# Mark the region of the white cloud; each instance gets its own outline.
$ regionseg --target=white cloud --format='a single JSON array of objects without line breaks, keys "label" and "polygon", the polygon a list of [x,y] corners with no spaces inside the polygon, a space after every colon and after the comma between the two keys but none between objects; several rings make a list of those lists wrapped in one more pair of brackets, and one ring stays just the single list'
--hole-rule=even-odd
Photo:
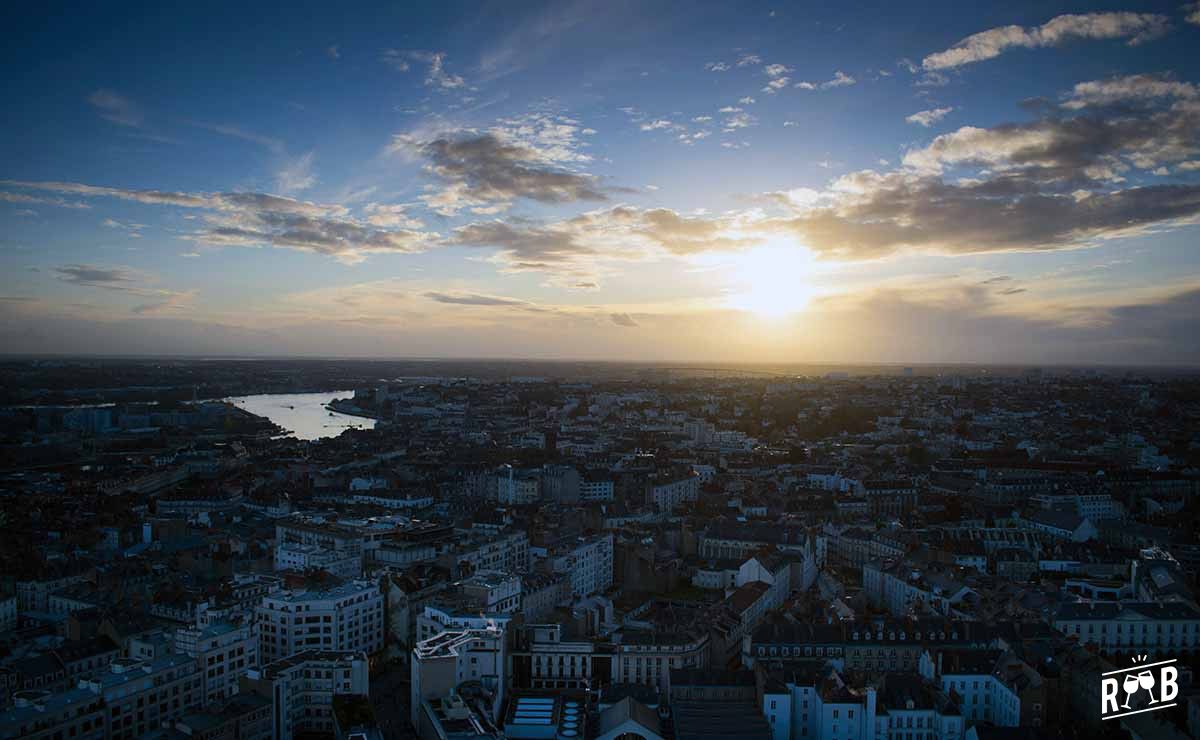
[{"label": "white cloud", "polygon": [[832,78],[826,81],[818,83],[803,81],[795,83],[794,87],[806,90],[829,89],[846,86],[854,85],[858,81],[853,77],[846,74],[839,69]]},{"label": "white cloud", "polygon": [[386,65],[398,72],[406,72],[410,69],[410,65],[406,55],[402,52],[396,49],[385,49],[380,55],[379,60]]},{"label": "white cloud", "polygon": [[1124,12],[1073,14],[1060,15],[1038,27],[1024,27],[1012,25],[993,28],[966,37],[950,48],[927,56],[922,63],[924,70],[944,70],[994,58],[1010,48],[1034,48],[1055,46],[1076,39],[1127,39],[1127,44],[1136,45],[1160,36],[1170,28],[1169,18],[1161,15]]},{"label": "white cloud", "polygon": [[314,152],[309,152],[287,162],[276,172],[275,179],[277,189],[284,194],[289,194],[302,191],[310,188],[316,184],[317,178],[313,171],[314,157]]},{"label": "white cloud", "polygon": [[954,110],[953,107],[944,107],[920,111],[911,115],[907,116],[905,120],[909,123],[920,125],[924,127],[929,127],[938,122],[948,114]]}]

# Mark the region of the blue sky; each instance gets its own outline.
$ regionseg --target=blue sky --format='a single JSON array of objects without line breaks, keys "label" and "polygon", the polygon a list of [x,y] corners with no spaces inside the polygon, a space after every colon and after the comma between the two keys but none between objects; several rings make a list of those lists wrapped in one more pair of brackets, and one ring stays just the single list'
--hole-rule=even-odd
[{"label": "blue sky", "polygon": [[635,3],[336,5],[58,7],[5,11],[6,114],[0,125],[0,335],[8,352],[99,353],[506,356],[794,361],[1184,363],[1200,362],[1200,262],[1195,248],[1200,207],[1200,8],[1194,5],[1036,2],[973,7],[963,3],[725,4]]}]

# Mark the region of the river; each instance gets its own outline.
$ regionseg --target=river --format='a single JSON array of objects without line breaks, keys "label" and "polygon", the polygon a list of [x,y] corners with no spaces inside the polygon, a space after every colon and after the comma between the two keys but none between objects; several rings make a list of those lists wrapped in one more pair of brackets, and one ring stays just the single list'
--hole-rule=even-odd
[{"label": "river", "polygon": [[277,425],[291,432],[297,439],[310,440],[336,436],[348,428],[373,429],[376,420],[333,412],[324,407],[331,401],[338,398],[347,398],[353,395],[353,390],[324,393],[271,394],[236,397],[224,399],[251,413],[268,418]]}]

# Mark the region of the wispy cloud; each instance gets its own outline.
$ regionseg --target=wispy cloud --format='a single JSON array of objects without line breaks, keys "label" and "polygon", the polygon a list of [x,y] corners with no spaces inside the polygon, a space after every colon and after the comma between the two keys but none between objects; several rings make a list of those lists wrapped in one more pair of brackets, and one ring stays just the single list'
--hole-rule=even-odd
[{"label": "wispy cloud", "polygon": [[916,124],[928,128],[941,120],[955,108],[951,107],[943,107],[941,108],[927,109],[907,116],[905,120],[909,123]]},{"label": "wispy cloud", "polygon": [[127,98],[109,89],[99,89],[88,96],[87,100],[97,111],[102,118],[118,125],[135,128],[141,127],[144,122],[144,115],[140,107]]},{"label": "wispy cloud", "polygon": [[926,71],[946,70],[994,58],[1011,48],[1035,48],[1056,46],[1076,39],[1125,39],[1128,45],[1137,45],[1161,36],[1170,29],[1170,21],[1166,16],[1154,14],[1123,12],[1071,14],[1056,16],[1041,26],[1027,27],[1012,25],[993,28],[966,37],[948,49],[926,56],[921,65]]}]

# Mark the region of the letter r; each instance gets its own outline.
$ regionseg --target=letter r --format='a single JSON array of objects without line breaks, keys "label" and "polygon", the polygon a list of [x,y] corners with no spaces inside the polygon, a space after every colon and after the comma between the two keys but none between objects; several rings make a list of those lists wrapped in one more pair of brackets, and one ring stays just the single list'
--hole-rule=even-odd
[{"label": "letter r", "polygon": [[1118,688],[1118,681],[1114,678],[1104,678],[1102,681],[1102,714],[1107,714],[1111,712],[1116,712],[1119,708],[1117,700]]}]

